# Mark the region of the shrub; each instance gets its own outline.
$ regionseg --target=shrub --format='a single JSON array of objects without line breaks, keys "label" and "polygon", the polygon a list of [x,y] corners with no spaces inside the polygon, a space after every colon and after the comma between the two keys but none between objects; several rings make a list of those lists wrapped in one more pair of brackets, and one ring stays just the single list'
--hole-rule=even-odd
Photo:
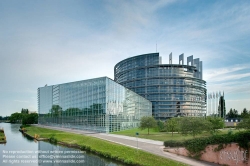
[{"label": "shrub", "polygon": [[49,142],[53,144],[57,144],[58,141],[54,136],[53,134],[49,139]]},{"label": "shrub", "polygon": [[180,141],[165,141],[164,144],[165,147],[178,147],[182,146],[186,148],[191,154],[192,155],[198,156],[203,150],[207,147],[205,146],[218,144],[219,145],[217,149],[216,148],[217,151],[222,149],[224,144],[229,144],[233,142],[238,143],[241,148],[245,149],[249,149],[250,145],[249,146],[250,135],[250,131],[247,131],[243,132],[239,132],[235,134],[214,135],[213,135],[209,137],[197,138],[195,138],[190,140]]},{"label": "shrub", "polygon": [[181,141],[170,140],[168,141],[164,141],[164,146],[167,147],[183,147],[184,145],[185,144]]}]

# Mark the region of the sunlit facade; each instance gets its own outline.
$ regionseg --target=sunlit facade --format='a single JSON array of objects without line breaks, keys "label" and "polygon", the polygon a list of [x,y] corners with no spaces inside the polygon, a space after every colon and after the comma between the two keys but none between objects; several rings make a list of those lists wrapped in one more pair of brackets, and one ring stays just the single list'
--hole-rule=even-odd
[{"label": "sunlit facade", "polygon": [[103,132],[105,133],[138,127],[140,122],[140,118],[144,116],[152,116],[152,105],[150,101],[117,83],[107,77],[98,78],[74,82],[42,87],[38,88],[38,98],[39,124],[46,125],[63,127],[98,132]]},{"label": "sunlit facade", "polygon": [[126,87],[149,100],[152,102],[152,106],[153,116],[158,120],[166,120],[167,118],[179,116],[205,116],[206,112],[206,82],[202,78],[202,63],[199,58],[195,59],[191,56],[187,57],[187,65],[184,65],[184,54],[179,55],[179,64],[172,64],[172,52],[169,56],[169,64],[162,64],[159,53],[152,53],[148,54],[140,55],[125,59],[115,65],[114,70],[114,80],[118,83]]}]

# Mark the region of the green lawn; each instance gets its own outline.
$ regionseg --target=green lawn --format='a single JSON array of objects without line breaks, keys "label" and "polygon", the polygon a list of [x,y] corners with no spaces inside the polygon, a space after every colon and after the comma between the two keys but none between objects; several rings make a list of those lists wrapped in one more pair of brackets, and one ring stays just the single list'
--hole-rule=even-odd
[{"label": "green lawn", "polygon": [[[139,129],[140,128],[136,128],[134,129],[126,130],[117,132],[113,132],[110,134],[116,134],[129,136],[136,137],[136,132],[138,132],[139,133],[138,138],[142,138],[156,140],[162,141],[171,140],[184,140],[191,139],[194,137],[190,135],[187,136],[184,136],[180,134],[176,133],[173,134],[173,137],[171,132],[159,132],[154,129],[150,129],[149,134],[148,133],[147,129],[143,130]],[[197,137],[204,137],[209,136],[212,134],[208,133],[205,132],[201,134],[196,136]],[[227,134],[229,129],[222,129],[224,130],[220,130],[218,134]],[[238,130],[232,129],[233,133],[238,132]]]},{"label": "green lawn", "polygon": [[92,137],[78,134],[74,134],[65,132],[42,128],[31,126],[25,128],[29,131],[27,131],[28,134],[33,136],[36,134],[40,135],[40,138],[49,138],[53,136],[55,138],[59,141],[72,144],[77,144],[88,149],[93,152],[100,154],[107,157],[121,161],[128,164],[141,165],[150,166],[154,165],[161,166],[159,165],[166,166],[177,166],[186,165],[169,159],[154,155],[150,153],[139,150],[137,151],[136,149],[109,142],[107,141]]}]

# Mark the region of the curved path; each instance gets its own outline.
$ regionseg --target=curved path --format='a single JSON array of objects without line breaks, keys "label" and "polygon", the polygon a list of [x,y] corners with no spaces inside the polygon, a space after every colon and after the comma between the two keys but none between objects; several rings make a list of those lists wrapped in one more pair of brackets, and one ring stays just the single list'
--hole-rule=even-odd
[{"label": "curved path", "polygon": [[68,132],[79,134],[81,134],[91,136],[105,140],[127,146],[137,149],[137,148],[144,151],[160,156],[177,161],[190,165],[195,166],[218,166],[218,164],[202,161],[196,160],[188,157],[182,156],[167,152],[163,151],[164,146],[162,141],[158,141],[133,137],[118,135],[115,134],[97,133],[86,131],[73,129],[57,127],[38,125],[33,125],[35,126],[52,129]]}]

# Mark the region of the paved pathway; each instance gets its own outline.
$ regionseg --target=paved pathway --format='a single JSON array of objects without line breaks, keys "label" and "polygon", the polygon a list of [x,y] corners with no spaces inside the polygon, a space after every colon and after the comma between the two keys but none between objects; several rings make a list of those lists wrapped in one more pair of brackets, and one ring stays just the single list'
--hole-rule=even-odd
[{"label": "paved pathway", "polygon": [[97,133],[87,131],[77,130],[73,129],[56,127],[46,126],[36,125],[40,127],[55,129],[58,130],[63,131],[80,134],[91,136],[105,140],[116,143],[131,147],[137,149],[137,148],[144,151],[170,159],[178,161],[189,165],[196,166],[218,166],[218,164],[195,160],[191,158],[174,154],[173,153],[165,152],[163,150],[164,146],[162,141],[158,141],[133,137],[118,135],[115,134]]}]

